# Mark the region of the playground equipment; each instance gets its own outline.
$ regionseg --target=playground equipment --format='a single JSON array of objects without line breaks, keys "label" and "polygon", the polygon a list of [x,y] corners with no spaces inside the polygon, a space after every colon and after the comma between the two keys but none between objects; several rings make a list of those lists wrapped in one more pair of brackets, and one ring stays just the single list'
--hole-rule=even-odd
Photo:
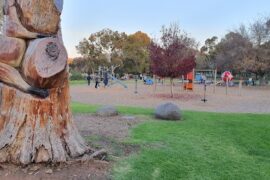
[{"label": "playground equipment", "polygon": [[194,70],[190,72],[186,75],[183,76],[183,88],[186,90],[194,90],[194,83],[197,82],[203,84],[214,84],[214,94],[216,89],[217,75],[217,70],[216,70],[194,69]]},{"label": "playground equipment", "polygon": [[221,77],[224,82],[231,81],[233,80],[233,76],[231,72],[227,71],[223,72],[225,73],[222,73]]},{"label": "playground equipment", "polygon": [[225,73],[222,73],[221,77],[222,79],[226,84],[226,95],[228,95],[228,91],[229,83],[230,82],[233,80],[233,76],[231,72],[227,71],[223,72]]},{"label": "playground equipment", "polygon": [[154,81],[152,79],[148,78],[145,80],[144,79],[144,83],[147,85],[153,85],[154,83]]},{"label": "playground equipment", "polygon": [[193,71],[188,73],[188,74],[184,76],[184,81],[183,86],[184,90],[191,90],[192,92],[194,85],[193,87],[194,81],[194,69]]},{"label": "playground equipment", "polygon": [[126,84],[119,80],[115,77],[110,74],[108,74],[108,76],[113,82],[110,83],[111,86],[115,84],[120,84],[122,86],[127,89],[128,87]]},{"label": "playground equipment", "polygon": [[99,66],[98,71],[99,76],[103,78],[105,75],[106,74],[107,74],[109,82],[109,86],[113,86],[114,84],[118,84],[122,86],[127,89],[128,87],[127,85],[120,80],[118,79],[114,76],[113,75],[113,69],[111,66],[110,68],[103,66]]}]

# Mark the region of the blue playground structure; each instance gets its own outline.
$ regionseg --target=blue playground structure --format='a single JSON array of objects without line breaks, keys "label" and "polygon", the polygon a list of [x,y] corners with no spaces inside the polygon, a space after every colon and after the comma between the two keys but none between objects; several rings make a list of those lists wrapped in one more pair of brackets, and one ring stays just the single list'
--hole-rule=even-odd
[{"label": "blue playground structure", "polygon": [[202,78],[202,77],[201,73],[196,73],[195,79],[197,82],[201,82]]},{"label": "blue playground structure", "polygon": [[144,79],[144,83],[147,85],[153,85],[154,83],[154,81],[152,79],[148,78],[145,80]]}]

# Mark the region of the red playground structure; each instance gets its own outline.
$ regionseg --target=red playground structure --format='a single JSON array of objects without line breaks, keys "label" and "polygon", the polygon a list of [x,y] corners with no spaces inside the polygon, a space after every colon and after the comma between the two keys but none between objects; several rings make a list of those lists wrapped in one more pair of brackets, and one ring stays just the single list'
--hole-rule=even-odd
[{"label": "red playground structure", "polygon": [[183,85],[184,90],[189,90],[193,91],[193,87],[195,87],[193,85],[194,81],[193,83],[194,79],[194,70],[188,73],[188,74],[184,76],[184,81],[185,81]]}]

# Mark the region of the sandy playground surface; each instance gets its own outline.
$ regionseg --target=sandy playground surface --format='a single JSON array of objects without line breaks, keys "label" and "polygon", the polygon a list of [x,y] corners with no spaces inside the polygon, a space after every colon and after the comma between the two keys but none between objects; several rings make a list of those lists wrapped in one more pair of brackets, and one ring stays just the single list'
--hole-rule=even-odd
[{"label": "sandy playground surface", "polygon": [[207,102],[205,103],[201,101],[204,93],[204,85],[195,85],[195,88],[193,92],[184,91],[180,83],[175,83],[174,91],[175,93],[175,98],[170,98],[169,91],[170,93],[170,86],[158,84],[155,92],[154,90],[154,86],[149,86],[145,85],[140,81],[138,85],[138,94],[134,94],[135,88],[135,83],[131,82],[127,82],[128,88],[126,89],[119,85],[115,85],[107,88],[101,87],[99,89],[95,89],[92,82],[90,87],[86,85],[77,85],[71,86],[71,93],[72,101],[90,104],[101,105],[121,105],[128,106],[151,107],[156,107],[158,104],[166,102],[172,102],[178,104],[182,109],[187,110],[205,111],[214,112],[230,112],[253,113],[270,113],[270,86],[264,87],[249,87],[243,86],[240,96],[239,87],[230,87],[228,90],[228,94],[227,96],[225,87],[217,87],[215,94],[212,86],[207,86],[207,91],[206,96]]}]

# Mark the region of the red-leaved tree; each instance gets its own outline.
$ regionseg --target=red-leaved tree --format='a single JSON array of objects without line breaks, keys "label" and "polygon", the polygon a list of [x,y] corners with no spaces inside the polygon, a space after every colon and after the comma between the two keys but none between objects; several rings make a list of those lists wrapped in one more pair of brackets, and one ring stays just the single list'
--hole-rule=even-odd
[{"label": "red-leaved tree", "polygon": [[163,27],[161,33],[162,31],[162,37],[161,35],[160,43],[152,41],[149,48],[150,53],[151,65],[151,69],[154,74],[160,77],[165,78],[170,78],[171,90],[171,95],[173,98],[173,81],[175,78],[179,78],[184,75],[192,71],[196,64],[195,61],[195,51],[196,43],[194,39],[188,37],[186,33],[182,32],[177,24],[172,24],[169,28]]}]

